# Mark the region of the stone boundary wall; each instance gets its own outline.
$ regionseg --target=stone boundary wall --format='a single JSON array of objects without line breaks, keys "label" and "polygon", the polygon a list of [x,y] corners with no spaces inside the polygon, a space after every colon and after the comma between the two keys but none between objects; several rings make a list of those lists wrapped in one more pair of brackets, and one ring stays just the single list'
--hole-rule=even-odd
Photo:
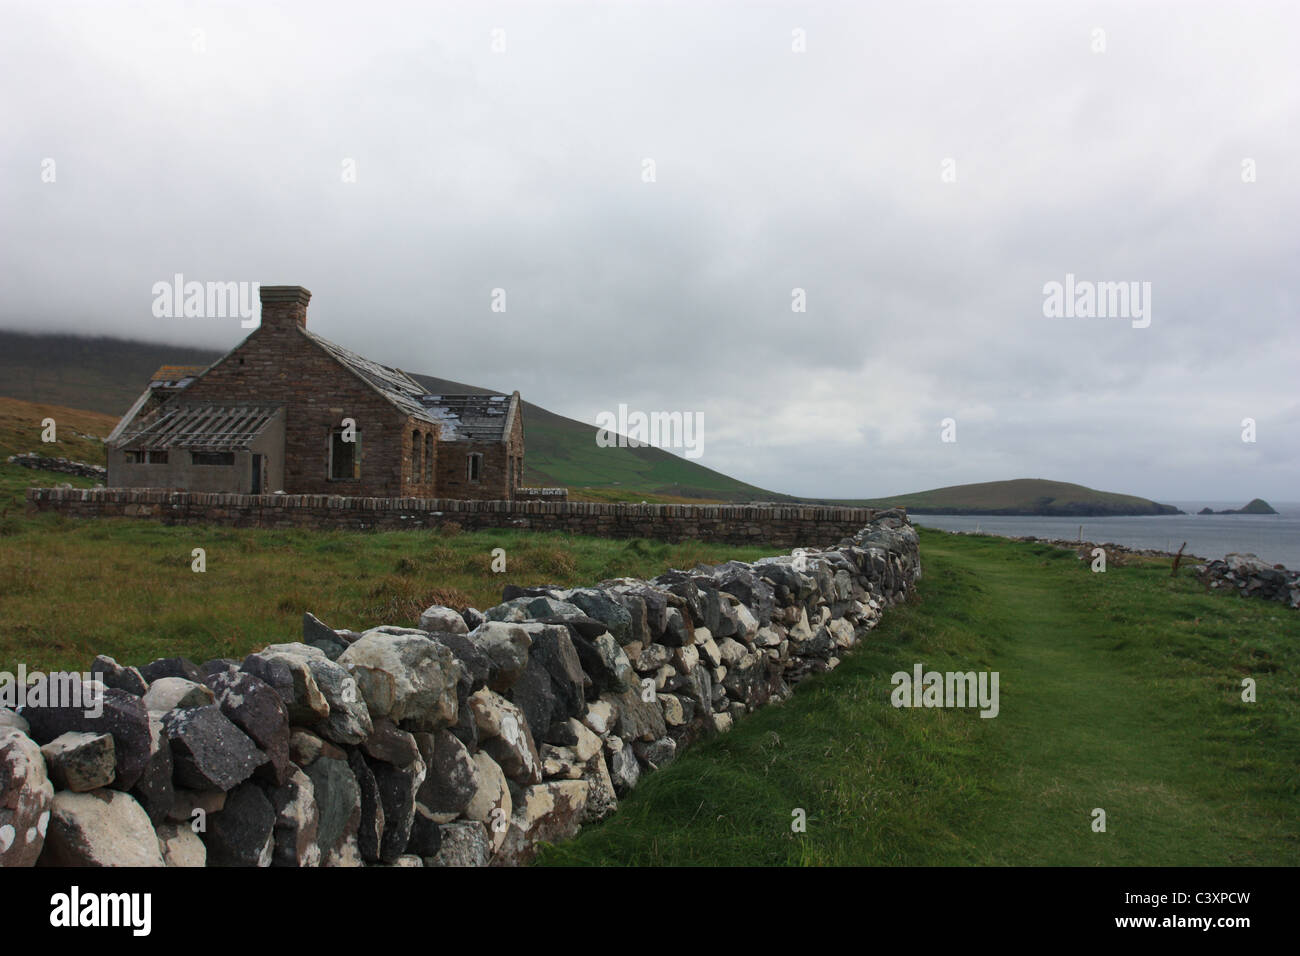
[{"label": "stone boundary wall", "polygon": [[13,464],[32,469],[75,475],[105,481],[107,480],[107,471],[105,467],[68,459],[63,457],[55,458],[37,455],[33,453],[23,453],[7,457],[7,462]]},{"label": "stone boundary wall", "polygon": [[486,501],[447,499],[339,497],[319,495],[236,495],[119,488],[89,489],[28,488],[28,512],[52,511],[74,517],[145,517],[171,524],[213,524],[243,527],[390,530],[437,527],[452,522],[467,530],[506,528],[562,532],[620,538],[643,537],[677,541],[691,539],[784,547],[837,541],[868,525],[881,510],[844,507],[771,505],[679,505],[534,501]]},{"label": "stone boundary wall", "polygon": [[[196,663],[175,656],[134,667],[100,655],[90,666],[87,687],[98,694],[99,708],[67,697],[67,681],[58,674],[0,682],[0,865],[277,866],[508,866],[530,861],[541,843],[557,843],[610,814],[643,776],[669,764],[683,747],[728,730],[748,712],[789,697],[800,680],[829,670],[876,626],[884,609],[907,598],[921,574],[916,533],[902,512],[886,512],[830,549],[665,573],[650,581],[622,578],[583,588],[507,587],[503,603],[485,611],[430,607],[414,628],[382,626],[359,633],[331,628],[307,613],[300,642],[271,645],[242,659]],[[22,686],[23,702],[2,706]]]}]

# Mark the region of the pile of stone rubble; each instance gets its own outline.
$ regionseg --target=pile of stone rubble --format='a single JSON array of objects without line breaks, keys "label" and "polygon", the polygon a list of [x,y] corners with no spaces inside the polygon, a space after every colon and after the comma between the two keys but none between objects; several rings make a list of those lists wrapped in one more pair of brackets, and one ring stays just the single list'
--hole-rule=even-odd
[{"label": "pile of stone rubble", "polygon": [[1196,567],[1197,575],[1210,589],[1234,589],[1241,597],[1257,597],[1287,603],[1291,608],[1300,609],[1300,572],[1289,570],[1280,565],[1270,565],[1252,554],[1230,553],[1222,560],[1213,560]]},{"label": "pile of stone rubble", "polygon": [[107,471],[105,467],[77,461],[62,457],[57,458],[37,455],[33,453],[22,453],[7,457],[8,463],[31,469],[74,475],[105,481],[107,480]]}]

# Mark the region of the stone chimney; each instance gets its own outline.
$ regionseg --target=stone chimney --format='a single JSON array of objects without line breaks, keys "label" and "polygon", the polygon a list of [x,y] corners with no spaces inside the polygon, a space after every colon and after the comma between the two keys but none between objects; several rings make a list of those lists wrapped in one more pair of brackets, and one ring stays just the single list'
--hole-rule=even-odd
[{"label": "stone chimney", "polygon": [[261,313],[261,327],[283,329],[297,327],[305,328],[307,320],[307,308],[311,295],[310,291],[300,286],[273,286],[261,285],[260,289]]}]

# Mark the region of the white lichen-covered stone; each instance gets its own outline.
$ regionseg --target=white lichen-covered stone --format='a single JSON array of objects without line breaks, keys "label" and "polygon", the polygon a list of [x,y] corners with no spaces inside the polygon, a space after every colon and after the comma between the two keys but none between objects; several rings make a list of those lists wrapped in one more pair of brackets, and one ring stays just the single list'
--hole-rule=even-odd
[{"label": "white lichen-covered stone", "polygon": [[86,792],[110,785],[115,777],[116,756],[113,738],[110,734],[99,734],[68,731],[40,748],[51,781],[57,789]]},{"label": "white lichen-covered stone", "polygon": [[143,697],[144,702],[149,711],[164,713],[176,708],[200,707],[215,703],[215,694],[208,686],[180,677],[164,677],[152,682]]},{"label": "white lichen-covered stone", "polygon": [[206,849],[202,841],[190,826],[182,824],[164,823],[157,827],[157,838],[165,867],[206,867]]},{"label": "white lichen-covered stone", "polygon": [[46,837],[55,790],[47,776],[45,764],[40,748],[23,732],[13,727],[0,729],[0,868],[33,866],[41,854]]},{"label": "white lichen-covered stone", "polygon": [[137,801],[128,794],[112,790],[99,790],[88,793],[61,791],[55,795],[41,861],[43,865],[68,866],[161,867],[164,863],[157,836],[147,814]]},{"label": "white lichen-covered stone", "polygon": [[444,606],[434,605],[425,610],[420,617],[419,629],[426,632],[461,634],[466,634],[469,630],[462,615],[453,609]]},{"label": "white lichen-covered stone", "polygon": [[387,717],[395,723],[406,723],[414,730],[433,731],[455,724],[457,716],[457,684],[460,674],[460,666],[446,646],[418,633],[393,633],[389,630],[373,629],[366,632],[338,658],[338,663],[354,677],[372,718]]},{"label": "white lichen-covered stone", "polygon": [[505,775],[495,761],[486,753],[480,752],[473,755],[476,771],[476,776],[479,786],[464,812],[464,818],[482,823],[486,828],[493,851],[498,850],[504,840],[513,806]]}]

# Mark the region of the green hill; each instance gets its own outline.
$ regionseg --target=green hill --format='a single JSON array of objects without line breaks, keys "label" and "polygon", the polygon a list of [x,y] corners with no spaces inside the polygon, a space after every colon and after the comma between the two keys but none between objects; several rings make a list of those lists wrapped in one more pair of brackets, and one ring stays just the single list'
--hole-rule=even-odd
[{"label": "green hill", "polygon": [[[601,448],[596,445],[596,427],[554,413],[526,401],[523,406],[526,436],[525,481],[530,485],[568,487],[584,497],[606,500],[647,500],[702,499],[729,502],[760,500],[796,500],[761,489],[657,448]],[[119,417],[132,405],[156,369],[165,364],[210,364],[224,352],[119,339],[0,331],[0,396],[83,409]],[[502,391],[414,373],[407,372],[435,393],[478,393]]]},{"label": "green hill", "polygon": [[925,514],[1080,516],[1160,515],[1182,513],[1179,509],[1135,496],[1099,491],[1075,484],[1041,479],[1017,479],[1002,481],[958,485],[884,498],[845,502],[868,507],[904,506],[912,513]]},{"label": "green hill", "polygon": [[[602,498],[640,498],[646,491],[658,496],[735,501],[794,499],[752,486],[658,448],[600,448],[596,443],[597,427],[574,420],[523,401],[526,452],[525,479],[533,485],[567,487],[571,489],[603,489]],[[412,376],[432,393],[486,393],[494,390],[411,372]]]},{"label": "green hill", "polygon": [[32,334],[0,330],[0,396],[102,413],[120,418],[140,395],[159,366],[167,364],[208,365],[225,353],[213,350],[103,337],[85,337],[63,334]]},{"label": "green hill", "polygon": [[[575,498],[616,501],[708,500],[727,502],[808,500],[764,490],[658,448],[600,448],[596,443],[597,427],[556,414],[526,401],[523,405],[526,449],[524,480],[531,485],[568,487]],[[0,331],[0,396],[93,411],[116,417],[124,413],[148,382],[155,369],[164,364],[208,364],[224,354],[218,351],[117,339]],[[1035,478],[955,486],[884,498],[858,500],[824,499],[816,502],[874,507],[903,506],[916,513],[1080,516],[1174,514],[1179,510],[1138,497],[1097,491],[1078,485]],[[409,373],[433,393],[477,393],[501,391],[421,374]]]}]

